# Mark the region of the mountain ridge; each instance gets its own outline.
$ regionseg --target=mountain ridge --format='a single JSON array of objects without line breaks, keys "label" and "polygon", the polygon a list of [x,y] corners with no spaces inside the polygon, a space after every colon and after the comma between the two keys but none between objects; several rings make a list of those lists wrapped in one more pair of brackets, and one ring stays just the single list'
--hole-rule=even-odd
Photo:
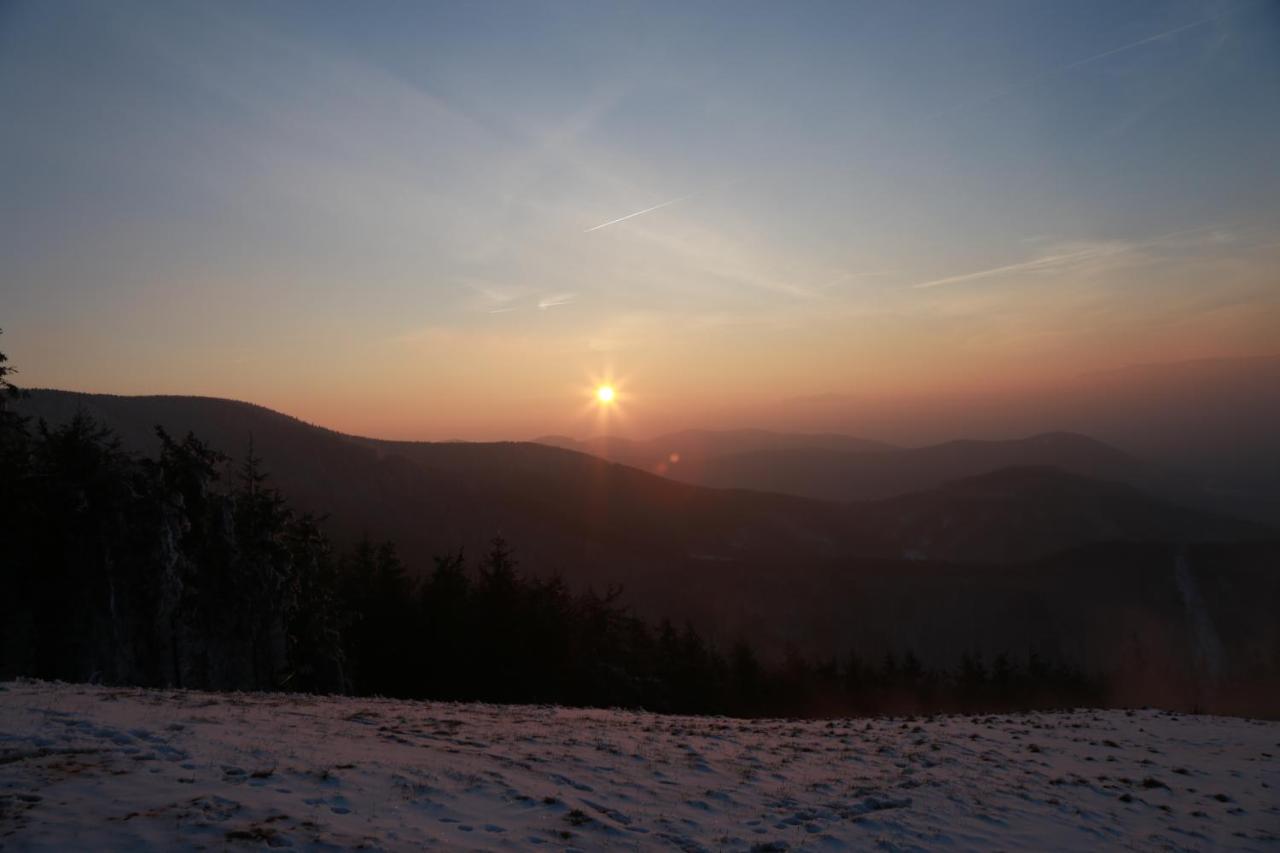
[{"label": "mountain ridge", "polygon": [[[1215,614],[1243,612],[1274,600],[1280,536],[1261,526],[1169,505],[1131,489],[1045,470],[996,472],[987,478],[885,500],[842,503],[739,489],[715,489],[691,485],[573,451],[525,442],[479,443],[392,442],[347,436],[253,404],[176,396],[111,397],[36,390],[18,409],[57,423],[84,411],[118,432],[127,449],[153,451],[157,423],[179,436],[191,431],[215,448],[239,457],[252,442],[273,480],[301,510],[324,514],[339,545],[366,536],[394,541],[413,571],[429,571],[433,557],[459,550],[480,554],[495,534],[510,540],[521,563],[536,574],[558,574],[577,588],[623,586],[627,602],[644,616],[690,621],[723,642],[746,636],[767,654],[794,647],[816,657],[843,653],[855,645],[870,654],[910,646],[942,656],[973,650],[1059,645],[1083,666],[1105,665],[1118,644],[1138,642],[1124,666],[1168,659],[1161,680],[1191,670],[1191,632],[1175,581],[1175,558],[1184,542],[1197,542],[1193,569]],[[1262,611],[1250,616],[1228,648],[1250,666],[1274,629]],[[1153,626],[1149,638],[1127,641],[1115,614],[1124,612]],[[1047,490],[1054,500],[1027,499],[1030,487]],[[1023,538],[992,535],[1007,528],[1030,530]],[[1111,514],[1121,522],[1115,530],[1104,526]]]}]

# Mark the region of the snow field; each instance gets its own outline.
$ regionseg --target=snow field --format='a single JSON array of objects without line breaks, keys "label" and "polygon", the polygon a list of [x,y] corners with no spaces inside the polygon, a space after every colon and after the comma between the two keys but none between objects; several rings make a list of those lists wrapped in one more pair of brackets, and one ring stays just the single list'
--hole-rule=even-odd
[{"label": "snow field", "polygon": [[453,849],[790,850],[892,849],[1280,849],[1280,723],[1146,711],[1075,711],[1010,715],[822,720],[748,720],[534,706],[502,706],[271,694],[227,694],[22,682],[0,685],[0,848],[11,850]]}]

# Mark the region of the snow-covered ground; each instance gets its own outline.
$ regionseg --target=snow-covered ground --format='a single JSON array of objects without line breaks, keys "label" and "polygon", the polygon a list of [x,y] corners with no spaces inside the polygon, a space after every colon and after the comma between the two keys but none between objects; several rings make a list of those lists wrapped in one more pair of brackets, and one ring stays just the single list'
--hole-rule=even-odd
[{"label": "snow-covered ground", "polygon": [[222,694],[20,682],[0,685],[0,848],[58,850],[337,848],[782,850],[884,847],[890,849],[1276,849],[1280,842],[1280,723],[1150,712],[1084,711],[1007,716],[753,721],[525,706],[510,707],[268,694]]}]

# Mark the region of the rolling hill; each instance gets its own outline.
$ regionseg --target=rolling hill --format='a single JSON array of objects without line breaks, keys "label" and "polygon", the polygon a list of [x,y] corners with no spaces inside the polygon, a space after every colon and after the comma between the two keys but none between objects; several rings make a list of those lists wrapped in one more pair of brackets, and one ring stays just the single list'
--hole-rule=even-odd
[{"label": "rolling hill", "polygon": [[1094,479],[1043,466],[1014,466],[945,483],[937,488],[863,504],[859,517],[871,535],[890,545],[885,551],[913,559],[938,559],[969,562],[1002,562],[1038,559],[1088,543],[1124,541],[1149,542],[1233,541],[1268,535],[1264,527],[1158,500],[1128,484]]},{"label": "rolling hill", "polygon": [[[580,441],[566,436],[544,436],[533,440],[538,443],[586,453],[643,470],[661,474],[683,482],[703,484],[704,472],[710,462],[726,457],[764,452],[804,452],[859,453],[895,450],[894,446],[888,443],[838,434],[787,433],[753,429],[736,430],[687,430],[664,434],[648,440],[636,440],[615,436],[603,436]],[[755,488],[755,484],[747,483],[744,488]]]},{"label": "rolling hill", "polygon": [[[1180,482],[1193,484],[1198,505],[1280,526],[1280,353],[1263,356],[1141,364],[1086,374],[1033,387],[939,395],[908,395],[887,399],[835,394],[787,399],[754,413],[752,422],[781,429],[801,423],[806,429],[888,436],[911,446],[934,444],[959,436],[1019,436],[1062,430],[1090,436],[1118,447],[1139,450],[1143,460],[1177,472]],[[1025,464],[1055,464],[1028,460]]]},{"label": "rolling hill", "polygon": [[561,437],[544,437],[538,442],[564,447],[663,474],[672,479],[709,487],[750,489],[834,501],[876,500],[939,487],[946,483],[1008,467],[1056,468],[1076,475],[1129,484],[1161,496],[1193,501],[1201,497],[1190,484],[1108,444],[1074,433],[1047,433],[1016,440],[958,440],[916,448],[904,448],[842,435],[814,435],[748,431],[748,441],[739,432],[693,431],[662,436],[643,442],[607,437],[579,442]]},{"label": "rolling hill", "polygon": [[[155,424],[177,435],[192,431],[215,447],[241,457],[251,441],[279,486],[302,509],[328,514],[328,528],[340,543],[367,535],[395,541],[413,570],[429,570],[431,557],[463,548],[474,555],[496,534],[510,539],[528,571],[562,574],[573,586],[623,584],[628,602],[648,616],[691,620],[722,641],[745,637],[768,653],[792,646],[813,655],[841,654],[855,646],[868,655],[909,647],[940,660],[963,652],[1044,649],[1094,667],[1117,666],[1144,671],[1150,683],[1198,691],[1195,602],[1206,602],[1210,625],[1223,623],[1227,613],[1242,614],[1220,640],[1230,665],[1249,672],[1275,666],[1273,605],[1280,605],[1275,567],[1280,551],[1270,529],[1154,500],[1131,486],[1040,467],[1007,468],[887,500],[843,503],[760,492],[692,486],[574,451],[532,443],[393,442],[342,435],[251,404],[207,398],[123,397],[36,390],[22,410],[58,423],[82,410],[117,430],[126,446],[145,453],[156,449]],[[956,463],[974,443],[952,443],[930,470],[964,471],[1010,458],[977,443],[977,461]]]}]

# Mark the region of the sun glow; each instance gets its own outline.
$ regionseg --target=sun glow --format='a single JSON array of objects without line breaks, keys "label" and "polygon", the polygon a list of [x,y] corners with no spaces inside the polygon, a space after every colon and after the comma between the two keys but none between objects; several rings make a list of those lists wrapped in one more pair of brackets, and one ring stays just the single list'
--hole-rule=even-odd
[{"label": "sun glow", "polygon": [[603,434],[618,426],[626,417],[627,411],[634,401],[632,393],[625,378],[618,375],[608,368],[600,372],[588,375],[586,385],[579,386],[584,404],[581,414],[595,422],[591,428],[597,434]]}]

